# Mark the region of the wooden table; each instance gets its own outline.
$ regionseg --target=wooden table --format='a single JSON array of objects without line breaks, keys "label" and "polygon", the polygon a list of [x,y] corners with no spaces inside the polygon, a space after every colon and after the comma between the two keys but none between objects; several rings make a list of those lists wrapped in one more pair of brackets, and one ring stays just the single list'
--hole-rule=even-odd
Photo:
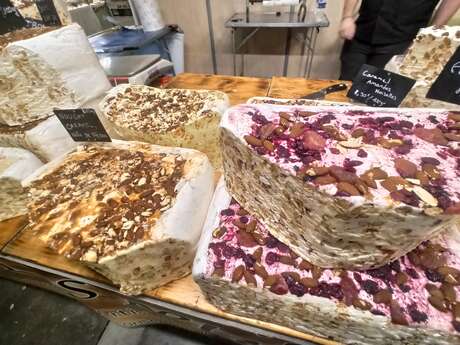
[{"label": "wooden table", "polygon": [[[318,91],[331,85],[339,83],[337,80],[309,80],[302,78],[273,77],[271,80],[270,88],[267,96],[275,98],[298,98],[313,92]],[[349,101],[346,95],[347,91],[343,91],[341,92],[333,93],[326,96],[324,100],[330,101],[345,102]],[[348,84],[351,86],[351,82],[344,82]]]},{"label": "wooden table", "polygon": [[[271,80],[267,79],[191,74],[187,73],[178,76],[167,86],[171,88],[186,88],[220,90],[228,93],[232,105],[241,103],[253,96],[267,96],[287,98],[297,96],[316,91],[338,81],[309,81],[302,79],[279,78],[275,77]],[[21,231],[24,221],[24,217],[20,217],[0,224],[0,243],[1,253],[3,257],[30,263],[38,267],[51,269],[54,273],[59,272],[76,276],[96,284],[111,285],[105,278],[77,262],[73,262],[55,254],[47,248],[28,231]],[[253,319],[241,317],[224,312],[216,308],[207,302],[200,290],[190,276],[144,294],[149,298],[192,311],[254,327],[276,333],[320,344],[332,345],[337,343],[293,330],[289,328]],[[329,95],[328,100],[342,101],[346,100],[344,92]]]}]

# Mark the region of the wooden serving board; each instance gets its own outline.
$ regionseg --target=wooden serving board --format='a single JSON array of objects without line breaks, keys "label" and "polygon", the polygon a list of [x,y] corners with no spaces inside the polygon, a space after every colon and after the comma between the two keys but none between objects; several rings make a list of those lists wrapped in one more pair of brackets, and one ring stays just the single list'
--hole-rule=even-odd
[{"label": "wooden serving board", "polygon": [[[272,77],[270,88],[267,96],[274,98],[299,98],[306,95],[320,90],[324,88],[338,83],[342,83],[343,81],[333,80],[309,80],[301,78]],[[349,100],[346,96],[348,90],[333,93],[326,96],[324,100],[340,102],[349,102]],[[344,82],[345,83],[351,86],[351,82]]]},{"label": "wooden serving board", "polygon": [[270,79],[247,77],[239,77],[201,74],[183,73],[174,78],[166,87],[171,88],[196,89],[215,90],[225,92],[229,97],[231,106],[232,105],[244,103],[251,97],[256,96],[266,96],[270,87]]},{"label": "wooden serving board", "polygon": [[27,223],[27,217],[23,216],[19,216],[11,219],[0,222],[0,249],[4,247]]},{"label": "wooden serving board", "polygon": [[[276,84],[270,88],[270,79],[239,77],[217,76],[184,73],[175,78],[167,87],[220,90],[229,94],[232,105],[245,102],[249,98],[255,96],[267,96],[270,90],[270,96],[275,96],[281,98],[288,98],[306,94],[337,82],[335,81],[308,81],[303,79],[273,78]],[[78,276],[100,283],[110,284],[105,278],[78,262],[72,261],[55,254],[40,241],[26,228],[22,230],[24,223],[24,217],[0,223],[0,246],[2,254],[22,259],[33,263]],[[145,294],[149,297],[193,310],[264,329],[281,334],[302,339],[320,344],[331,345],[337,345],[338,343],[274,324],[252,319],[241,317],[221,311],[208,303],[196,283],[192,280],[191,275]],[[337,93],[328,99],[335,101],[344,101],[345,97]]]}]

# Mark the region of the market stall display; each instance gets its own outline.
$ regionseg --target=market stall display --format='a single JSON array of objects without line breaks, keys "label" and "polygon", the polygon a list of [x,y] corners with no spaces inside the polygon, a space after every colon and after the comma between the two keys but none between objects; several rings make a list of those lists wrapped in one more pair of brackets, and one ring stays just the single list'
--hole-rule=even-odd
[{"label": "market stall display", "polygon": [[295,329],[349,344],[457,344],[460,340],[460,311],[457,300],[458,288],[460,282],[459,229],[447,232],[429,241],[424,242],[408,254],[380,268],[363,271],[349,271],[337,269],[323,269],[299,257],[287,246],[271,235],[263,225],[228,195],[222,180],[216,190],[208,215],[193,268],[193,276],[211,302],[226,311],[247,317],[276,322]]},{"label": "market stall display", "polygon": [[190,271],[197,243],[213,190],[213,170],[205,155],[194,150],[163,147],[140,143],[117,141],[113,143],[80,146],[74,151],[46,165],[24,182],[30,192],[29,214],[30,222],[28,229],[57,253],[73,260],[78,260],[105,276],[120,287],[121,291],[127,294],[138,294],[146,290],[152,289],[187,275]]},{"label": "market stall display", "polygon": [[259,105],[241,105],[228,109],[221,122],[223,159],[225,180],[230,193],[243,207],[256,216],[276,238],[288,245],[301,257],[319,266],[361,269],[379,267],[407,253],[423,241],[437,234],[460,213],[458,168],[458,134],[459,114],[440,110],[385,109],[340,107],[310,107]]},{"label": "market stall display", "polygon": [[416,80],[416,83],[402,103],[401,107],[420,107],[441,108],[454,109],[458,106],[449,103],[426,98],[426,94],[452,55],[460,45],[460,27],[456,26],[449,26],[437,27],[431,26],[420,30],[413,43],[400,63],[392,64],[392,70],[398,73]]},{"label": "market stall display", "polygon": [[[104,94],[110,88],[110,84],[82,29],[77,24],[65,27],[53,30],[39,30],[25,31],[24,34],[10,35],[2,40],[8,43],[1,52],[0,57],[1,68],[0,75],[0,110],[0,145],[25,148],[33,152],[45,163],[76,146],[52,112],[54,108],[72,108],[81,107]],[[14,41],[20,38],[28,38],[24,40]]]},{"label": "market stall display", "polygon": [[0,148],[0,221],[23,215],[27,213],[27,194],[21,183],[26,177],[42,166],[40,160],[31,153],[25,150],[16,148]]},{"label": "market stall display", "polygon": [[[152,291],[143,291],[143,297],[128,297],[118,293],[114,286],[81,260],[69,259],[48,248],[51,241],[38,241],[33,227],[29,226],[14,236],[13,225],[4,224],[9,235],[3,238],[0,231],[0,245],[5,245],[1,253],[0,273],[14,279],[13,271],[2,271],[3,265],[14,267],[23,272],[34,270],[28,282],[69,296],[69,291],[55,282],[68,279],[90,292],[94,291],[98,296],[87,304],[113,321],[126,326],[151,324],[155,322],[156,307],[161,306],[162,321],[170,315],[174,325],[192,327],[191,319],[196,319],[193,330],[210,334],[224,334],[242,344],[279,344],[284,343],[303,344],[307,341],[328,345],[337,344],[332,340],[342,340],[346,343],[364,343],[368,337],[378,344],[384,342],[381,337],[392,332],[391,343],[415,343],[453,344],[458,342],[454,319],[456,304],[449,302],[447,312],[431,312],[434,303],[443,308],[447,302],[432,288],[434,298],[427,302],[429,292],[421,286],[426,282],[441,290],[444,299],[445,282],[427,282],[427,279],[445,280],[444,274],[450,271],[449,284],[458,278],[456,262],[449,253],[442,253],[442,248],[454,249],[458,244],[450,240],[448,245],[435,246],[433,253],[430,242],[425,242],[415,251],[422,263],[409,263],[407,257],[399,259],[401,270],[408,279],[391,265],[391,278],[388,284],[379,272],[388,272],[386,265],[379,269],[360,272],[363,280],[376,283],[379,290],[369,294],[351,272],[346,272],[359,291],[355,306],[346,306],[345,290],[341,298],[336,285],[340,285],[342,278],[340,269],[321,269],[298,257],[295,252],[269,234],[263,225],[245,211],[226,194],[215,213],[214,223],[206,228],[197,258],[202,263],[194,266],[194,277],[202,288],[205,296],[189,275]],[[338,82],[336,81],[308,81],[304,79],[277,78],[267,79],[185,74],[174,78],[169,87],[228,91],[231,104],[245,103],[252,96],[298,97]],[[282,295],[269,291],[273,285],[262,287],[263,271],[260,266],[271,275],[279,275]],[[318,283],[329,295],[320,297],[317,290],[293,281],[297,276],[286,272],[297,272],[303,282],[309,284],[317,277]],[[208,248],[210,241],[212,247],[231,247],[237,257],[228,258],[229,250],[223,251],[214,273],[214,250]],[[240,265],[241,280],[232,284],[228,276]],[[47,277],[51,272],[55,277],[51,287],[46,287],[37,277]],[[403,318],[398,319],[399,311],[395,303],[385,304],[388,295],[388,291],[402,309]],[[329,101],[346,101],[345,93],[326,96]],[[98,305],[98,299],[111,300],[110,294],[116,294],[113,303]],[[220,210],[234,209],[235,215],[219,215]],[[415,295],[417,303],[414,311],[408,303]],[[392,323],[392,311],[395,322],[407,321],[408,327]],[[449,134],[450,138],[456,138],[457,132],[453,125]],[[434,256],[436,268],[425,267]],[[416,322],[412,317],[424,319],[424,315],[416,312],[427,314],[427,321]],[[438,269],[439,262],[448,267],[448,271]],[[225,223],[228,239],[219,226]],[[422,278],[413,279],[411,268]],[[270,265],[266,261],[267,256],[276,261]],[[239,227],[248,223],[243,234]],[[245,247],[253,244],[252,237],[258,243],[253,247]],[[197,201],[191,209],[202,204]],[[105,173],[114,169],[100,169]],[[418,260],[409,253],[410,260]],[[253,287],[253,276],[258,287]],[[367,308],[371,304],[369,311],[358,309]],[[87,300],[80,298],[81,302],[86,304]],[[442,334],[437,339],[433,334]],[[455,141],[448,145],[455,147]],[[408,286],[411,290],[404,293]],[[304,292],[302,297],[295,296]],[[224,260],[224,269],[220,268]]]},{"label": "market stall display", "polygon": [[218,125],[222,115],[229,103],[228,97],[223,92],[202,90],[186,90],[176,89],[166,90],[140,85],[119,85],[111,90],[103,100],[100,107],[103,111],[105,116],[122,139],[129,140],[137,140],[160,145],[191,148],[206,153],[214,166],[218,169],[222,165],[220,149],[218,143],[219,134]]}]

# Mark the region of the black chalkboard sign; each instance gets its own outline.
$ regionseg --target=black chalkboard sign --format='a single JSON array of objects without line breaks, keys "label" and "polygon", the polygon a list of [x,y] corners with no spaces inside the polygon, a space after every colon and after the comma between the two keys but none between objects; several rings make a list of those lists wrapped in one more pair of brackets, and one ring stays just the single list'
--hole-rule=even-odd
[{"label": "black chalkboard sign", "polygon": [[356,100],[369,106],[378,107],[398,107],[402,101],[414,85],[415,80],[369,65],[364,64],[361,68],[354,80],[352,86],[347,95],[350,98]]},{"label": "black chalkboard sign", "polygon": [[60,26],[61,22],[55,6],[52,0],[35,0],[35,3],[42,18],[44,25],[51,26]]},{"label": "black chalkboard sign", "polygon": [[86,108],[88,109],[79,108],[77,109],[64,109],[54,110],[55,114],[68,132],[74,141],[81,142],[111,142],[111,139],[99,119],[94,109]]},{"label": "black chalkboard sign", "polygon": [[429,90],[426,96],[427,98],[439,100],[460,105],[460,46],[452,56],[447,63],[438,77]]},{"label": "black chalkboard sign", "polygon": [[27,23],[16,8],[12,4],[9,0],[0,0],[0,35],[26,27]]}]

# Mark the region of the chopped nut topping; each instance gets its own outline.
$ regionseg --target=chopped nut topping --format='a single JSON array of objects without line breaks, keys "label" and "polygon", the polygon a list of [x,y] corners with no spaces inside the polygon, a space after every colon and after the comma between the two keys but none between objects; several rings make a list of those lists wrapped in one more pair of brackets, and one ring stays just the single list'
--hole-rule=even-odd
[{"label": "chopped nut topping", "polygon": [[119,126],[137,130],[149,130],[150,132],[163,133],[194,121],[198,118],[212,112],[212,105],[223,98],[224,96],[221,92],[172,89],[159,89],[141,85],[131,85],[130,87],[122,88],[114,97],[110,97],[105,100],[104,110],[107,117]]},{"label": "chopped nut topping", "polygon": [[123,149],[107,148],[89,145],[78,151],[71,154],[53,171],[33,182],[29,190],[33,201],[29,204],[31,225],[41,238],[45,240],[49,247],[73,259],[95,262],[101,257],[111,255],[117,250],[124,249],[149,237],[149,232],[144,230],[153,228],[161,213],[172,206],[176,195],[175,186],[183,174],[185,161],[181,156],[151,153],[147,150],[132,151]]}]

